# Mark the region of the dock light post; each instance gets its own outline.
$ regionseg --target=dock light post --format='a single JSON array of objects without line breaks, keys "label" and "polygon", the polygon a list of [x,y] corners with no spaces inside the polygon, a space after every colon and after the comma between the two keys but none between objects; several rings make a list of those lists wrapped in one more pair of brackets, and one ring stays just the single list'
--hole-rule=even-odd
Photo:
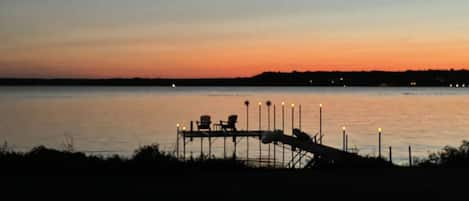
[{"label": "dock light post", "polygon": [[295,104],[291,104],[291,116],[292,120],[291,118],[292,122],[291,126],[292,128],[292,135],[293,137],[294,123],[294,114]]},{"label": "dock light post", "polygon": [[[260,101],[258,104],[259,109],[258,107],[259,111],[259,133],[261,134],[261,110],[262,104]],[[259,137],[259,162],[261,162],[262,158],[261,140],[261,135]]]},{"label": "dock light post", "polygon": [[319,125],[319,140],[320,144],[322,144],[322,140],[323,136],[322,131],[322,110],[323,104],[319,104],[319,122],[320,120]]},{"label": "dock light post", "polygon": [[[184,161],[186,158],[186,143],[185,136],[183,133],[183,155]],[[187,129],[184,127],[182,127],[182,130],[184,131]]]},{"label": "dock light post", "polygon": [[[273,128],[274,132],[275,132],[277,128],[276,127],[276,106],[274,103],[273,108]],[[277,141],[274,141],[273,153],[274,167],[276,166],[276,149]]]},{"label": "dock light post", "polygon": [[[285,102],[283,102],[281,103],[282,107],[282,134],[286,133],[285,132]],[[285,146],[282,142],[282,165],[285,165]]]},{"label": "dock light post", "polygon": [[381,152],[381,142],[382,128],[378,128],[378,157],[380,158],[382,157]]},{"label": "dock light post", "polygon": [[[291,106],[291,117],[292,125],[291,123],[292,131],[292,137],[294,134],[293,135],[294,131],[294,112],[295,104],[292,103]],[[291,156],[292,161],[294,157],[294,148],[292,145]],[[294,167],[294,162],[293,164],[293,169]]]},{"label": "dock light post", "polygon": [[177,136],[176,151],[176,156],[179,161],[179,137],[180,131],[179,133],[180,124],[178,123],[176,124],[177,130]]},{"label": "dock light post", "polygon": [[267,103],[266,104],[268,108],[268,129],[270,132],[270,110],[271,104],[272,104],[270,100],[269,100],[265,102]]},{"label": "dock light post", "polygon": [[262,104],[260,101],[258,104],[258,109],[259,115],[258,113],[259,120],[258,124],[259,128],[259,131],[261,131],[261,108]]},{"label": "dock light post", "polygon": [[[271,104],[272,104],[270,100],[269,100],[265,102],[267,103],[266,104],[268,109],[268,121],[267,126],[268,124],[268,129],[266,130],[270,131],[271,130],[270,125],[270,110]],[[267,159],[269,166],[270,164],[270,158],[271,146],[269,142],[268,147],[268,155]]]},{"label": "dock light post", "polygon": [[343,145],[344,146],[342,147],[344,152],[346,149],[346,128],[344,125],[342,128]]},{"label": "dock light post", "polygon": [[[249,104],[250,104],[249,100],[246,100],[244,103],[246,107],[246,131],[249,131]],[[249,137],[246,137],[246,158],[248,161],[249,157]]]}]

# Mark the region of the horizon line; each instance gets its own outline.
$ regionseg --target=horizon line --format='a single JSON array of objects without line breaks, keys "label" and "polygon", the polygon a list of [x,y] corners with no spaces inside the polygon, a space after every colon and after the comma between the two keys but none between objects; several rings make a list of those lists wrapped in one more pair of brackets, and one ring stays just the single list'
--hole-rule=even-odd
[{"label": "horizon line", "polygon": [[0,77],[0,79],[13,79],[50,80],[102,80],[125,79],[129,80],[134,79],[157,79],[168,80],[172,79],[179,80],[186,80],[209,79],[247,79],[251,78],[267,73],[281,73],[285,74],[292,73],[361,73],[381,72],[386,73],[394,73],[417,72],[422,72],[441,71],[445,72],[462,71],[469,71],[469,68],[461,68],[457,69],[453,68],[447,69],[421,69],[415,70],[411,69],[403,70],[345,70],[320,70],[312,71],[308,70],[304,71],[293,70],[288,72],[289,71],[275,71],[271,70],[265,71],[249,76],[244,76],[222,77],[78,77],[42,77]]}]

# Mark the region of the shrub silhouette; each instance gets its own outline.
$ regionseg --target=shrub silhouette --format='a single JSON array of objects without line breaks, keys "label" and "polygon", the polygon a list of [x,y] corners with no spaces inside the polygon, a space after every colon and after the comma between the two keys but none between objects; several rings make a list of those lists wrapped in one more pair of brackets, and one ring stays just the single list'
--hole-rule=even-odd
[{"label": "shrub silhouette", "polygon": [[431,153],[428,158],[423,160],[419,163],[420,166],[429,167],[433,167],[437,166],[442,167],[469,167],[469,141],[464,140],[460,146],[456,148],[457,147],[446,146],[440,151],[436,153]]}]

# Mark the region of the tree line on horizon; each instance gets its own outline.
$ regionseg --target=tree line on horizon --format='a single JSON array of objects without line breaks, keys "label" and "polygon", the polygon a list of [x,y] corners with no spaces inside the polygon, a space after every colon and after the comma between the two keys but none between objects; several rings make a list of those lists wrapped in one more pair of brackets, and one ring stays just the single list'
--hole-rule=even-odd
[{"label": "tree line on horizon", "polygon": [[299,72],[297,71],[287,72],[277,72],[269,71],[250,77],[226,78],[189,78],[181,79],[159,78],[115,78],[97,79],[73,78],[0,78],[0,85],[5,86],[33,86],[37,85],[56,86],[174,86],[214,86],[445,86],[464,87],[469,85],[469,70],[452,70],[434,70],[416,71],[412,70],[404,71],[312,71]]}]

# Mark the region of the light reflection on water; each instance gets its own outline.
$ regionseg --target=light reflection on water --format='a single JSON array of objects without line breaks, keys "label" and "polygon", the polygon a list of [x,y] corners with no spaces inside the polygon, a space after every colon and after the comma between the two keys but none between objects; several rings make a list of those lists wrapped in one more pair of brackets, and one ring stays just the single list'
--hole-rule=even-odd
[{"label": "light reflection on water", "polygon": [[[415,156],[426,156],[429,151],[436,151],[447,145],[458,146],[463,139],[469,139],[469,128],[466,118],[469,114],[469,89],[459,88],[377,88],[356,87],[336,88],[313,87],[112,87],[0,87],[0,140],[6,140],[18,150],[27,150],[39,144],[61,149],[64,136],[73,136],[75,149],[90,152],[88,153],[129,155],[140,145],[159,143],[164,150],[174,151],[176,135],[176,123],[181,123],[188,127],[190,120],[197,120],[201,114],[210,114],[213,121],[224,120],[231,114],[238,114],[239,118],[238,128],[244,129],[246,118],[244,100],[250,100],[250,128],[258,128],[258,113],[257,102],[271,100],[277,107],[277,127],[281,126],[280,103],[284,101],[289,104],[302,105],[302,126],[305,131],[312,134],[317,133],[319,128],[319,103],[324,104],[323,113],[323,130],[326,144],[336,147],[341,147],[341,127],[345,125],[349,134],[349,147],[357,147],[362,155],[377,155],[377,127],[383,127],[383,155],[387,156],[389,146],[393,146],[393,157],[395,161],[407,159],[407,146],[411,144]],[[197,140],[188,146],[188,153],[193,152],[194,156],[200,153],[200,144]],[[256,140],[250,139],[250,151],[252,159],[257,157],[258,145]],[[223,156],[222,140],[216,140],[213,149],[217,156]],[[291,130],[291,107],[286,107],[286,130]],[[267,128],[267,107],[263,104],[262,113],[263,117],[262,128]],[[245,142],[243,139],[238,146],[238,156],[245,156]],[[233,149],[229,145],[228,152]]]}]

